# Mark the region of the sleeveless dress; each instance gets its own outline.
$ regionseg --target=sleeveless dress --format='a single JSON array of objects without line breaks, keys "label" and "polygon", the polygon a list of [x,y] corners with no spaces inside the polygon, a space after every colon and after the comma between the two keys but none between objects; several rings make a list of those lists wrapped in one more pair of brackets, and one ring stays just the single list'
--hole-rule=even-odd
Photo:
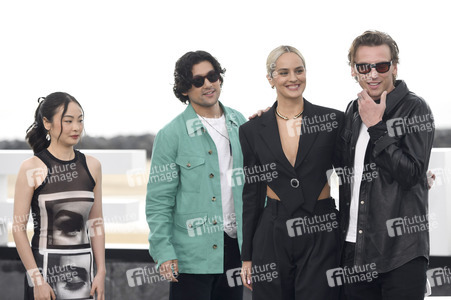
[{"label": "sleeveless dress", "polygon": [[34,233],[31,243],[31,248],[39,270],[26,275],[24,299],[34,299],[31,278],[40,273],[53,289],[58,299],[93,299],[90,295],[91,286],[93,278],[93,256],[90,237],[96,235],[96,225],[101,224],[101,220],[92,219],[88,221],[89,214],[94,201],[94,192],[95,182],[88,169],[85,156],[75,149],[75,159],[68,161],[63,161],[56,158],[47,150],[34,154],[46,164],[47,170],[41,168],[31,169],[26,172],[28,183],[33,186],[37,182],[39,186],[34,192],[31,203],[31,211],[33,219]]}]

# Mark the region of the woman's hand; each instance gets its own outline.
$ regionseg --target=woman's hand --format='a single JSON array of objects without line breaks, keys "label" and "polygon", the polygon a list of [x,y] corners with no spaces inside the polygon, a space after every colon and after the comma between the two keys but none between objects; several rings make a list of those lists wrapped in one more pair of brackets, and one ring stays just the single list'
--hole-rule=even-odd
[{"label": "woman's hand", "polygon": [[252,271],[251,273],[252,265],[252,261],[243,261],[242,265],[241,276],[242,281],[244,286],[250,290],[252,291]]},{"label": "woman's hand", "polygon": [[43,277],[41,283],[42,284],[35,284],[34,289],[34,299],[37,300],[55,300],[56,296],[53,290],[48,283],[43,280]]},{"label": "woman's hand", "polygon": [[104,290],[105,280],[105,273],[97,273],[93,281],[91,290],[90,295],[94,297],[96,292],[97,294],[97,300],[104,300],[105,298],[104,294],[105,288]]}]

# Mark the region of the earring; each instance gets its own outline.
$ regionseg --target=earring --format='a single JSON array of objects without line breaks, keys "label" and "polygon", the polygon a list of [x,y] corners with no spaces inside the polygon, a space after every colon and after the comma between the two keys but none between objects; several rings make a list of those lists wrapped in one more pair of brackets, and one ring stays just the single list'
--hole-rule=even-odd
[{"label": "earring", "polygon": [[49,141],[51,140],[51,135],[50,137],[49,130],[46,135],[46,140]]},{"label": "earring", "polygon": [[270,87],[272,88],[273,90],[275,86],[274,85]]}]

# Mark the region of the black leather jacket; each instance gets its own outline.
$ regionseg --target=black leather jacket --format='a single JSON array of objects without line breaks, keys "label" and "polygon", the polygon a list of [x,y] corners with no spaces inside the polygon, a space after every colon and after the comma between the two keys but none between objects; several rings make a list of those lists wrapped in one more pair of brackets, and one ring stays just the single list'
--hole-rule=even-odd
[{"label": "black leather jacket", "polygon": [[[368,129],[370,139],[365,156],[364,172],[360,190],[355,259],[355,265],[375,264],[378,272],[388,272],[419,256],[429,259],[428,204],[428,189],[426,172],[428,167],[435,129],[431,110],[425,101],[408,90],[406,83],[398,80],[395,85],[395,89],[387,95],[386,108],[382,121]],[[352,170],[354,165],[355,149],[362,121],[358,113],[358,103],[355,99],[348,105],[345,115],[345,124],[342,133],[343,143],[342,147],[343,169],[338,170],[340,181],[340,207],[342,232],[342,240],[344,242],[349,225],[351,194]]]}]

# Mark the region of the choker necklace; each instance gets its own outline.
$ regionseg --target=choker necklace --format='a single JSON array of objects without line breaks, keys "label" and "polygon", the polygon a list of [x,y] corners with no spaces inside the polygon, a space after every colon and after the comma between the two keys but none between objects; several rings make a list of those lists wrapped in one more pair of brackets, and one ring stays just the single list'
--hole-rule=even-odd
[{"label": "choker necklace", "polygon": [[[278,110],[278,108],[276,108],[276,115],[285,120],[289,120],[289,118],[281,114],[280,113]],[[301,111],[301,112],[293,117],[293,119],[296,119],[300,117],[301,115],[302,117],[303,111]]]}]

